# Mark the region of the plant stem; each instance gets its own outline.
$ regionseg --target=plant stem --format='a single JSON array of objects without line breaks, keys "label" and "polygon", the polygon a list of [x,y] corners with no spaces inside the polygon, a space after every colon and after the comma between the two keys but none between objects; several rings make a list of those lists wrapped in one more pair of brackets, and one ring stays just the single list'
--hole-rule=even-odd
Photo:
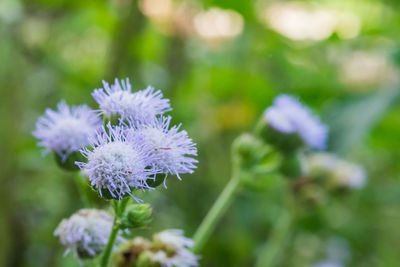
[{"label": "plant stem", "polygon": [[289,212],[283,210],[278,218],[274,224],[272,232],[269,239],[266,243],[262,248],[258,258],[256,262],[256,267],[269,267],[274,266],[277,262],[283,250],[288,239],[292,223],[292,218]]},{"label": "plant stem", "polygon": [[217,223],[224,213],[232,201],[236,191],[240,183],[238,171],[235,171],[231,179],[226,186],[198,228],[194,236],[194,245],[192,249],[193,252],[198,253],[203,247],[209,238],[211,234],[215,228]]},{"label": "plant stem", "polygon": [[102,258],[101,263],[101,267],[107,267],[108,265],[110,256],[116,239],[119,230],[118,219],[115,215],[112,228],[107,245]]},{"label": "plant stem", "polygon": [[101,262],[101,267],[107,267],[109,263],[110,259],[111,253],[113,249],[116,238],[120,229],[120,218],[122,215],[129,201],[129,198],[125,198],[120,201],[116,200],[111,200],[113,201],[112,205],[114,209],[115,213],[111,232],[109,237],[108,242],[102,257]]}]

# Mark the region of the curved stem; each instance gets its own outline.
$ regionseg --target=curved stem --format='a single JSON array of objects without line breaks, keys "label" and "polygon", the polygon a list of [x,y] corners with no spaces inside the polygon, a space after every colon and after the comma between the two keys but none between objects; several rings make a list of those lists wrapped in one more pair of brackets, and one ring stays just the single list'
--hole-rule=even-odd
[{"label": "curved stem", "polygon": [[240,183],[238,171],[235,171],[231,179],[226,186],[198,228],[193,238],[194,240],[194,245],[192,251],[196,253],[201,250],[215,228],[217,223],[224,213],[232,201],[236,191]]},{"label": "curved stem", "polygon": [[120,229],[120,223],[119,221],[129,201],[129,198],[125,198],[120,201],[116,200],[111,200],[113,201],[112,205],[114,209],[115,213],[111,232],[109,237],[108,242],[102,257],[101,262],[101,267],[107,267],[109,263],[111,254],[113,249],[116,238]]},{"label": "curved stem", "polygon": [[292,217],[289,212],[283,210],[278,218],[274,224],[272,232],[269,239],[266,243],[262,248],[258,258],[256,262],[256,267],[270,267],[276,265],[277,262],[285,246],[290,234],[292,222]]}]

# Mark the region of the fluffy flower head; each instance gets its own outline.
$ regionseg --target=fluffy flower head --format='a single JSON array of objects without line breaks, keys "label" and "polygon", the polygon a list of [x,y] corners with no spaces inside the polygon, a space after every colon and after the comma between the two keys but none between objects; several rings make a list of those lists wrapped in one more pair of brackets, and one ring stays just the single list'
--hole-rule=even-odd
[{"label": "fluffy flower head", "polygon": [[313,148],[320,149],[324,149],[326,145],[328,130],[326,126],[320,122],[320,120],[312,114],[310,110],[291,96],[286,95],[282,95],[275,98],[273,106],[266,109],[264,116],[269,126],[282,133],[287,134],[298,134],[306,144]]},{"label": "fluffy flower head", "polygon": [[171,127],[170,126],[171,116],[156,118],[149,124],[136,124],[136,126],[132,126],[133,131],[130,134],[136,139],[143,143],[147,146],[151,148],[151,153],[154,157],[153,166],[160,171],[160,173],[178,175],[178,179],[180,173],[193,173],[193,169],[196,168],[195,164],[198,161],[191,156],[197,156],[197,150],[194,143],[188,136],[186,131],[179,131],[180,125]]},{"label": "fluffy flower head", "polygon": [[[67,247],[66,254],[72,251],[74,255],[80,258],[91,258],[101,253],[106,246],[113,222],[113,217],[104,211],[93,209],[82,209],[71,216],[70,218],[62,220],[56,229],[54,235],[59,237],[61,243]],[[118,241],[122,241],[122,237],[118,237]]]},{"label": "fluffy flower head", "polygon": [[99,89],[95,89],[92,95],[99,105],[102,112],[105,116],[110,117],[116,116],[122,119],[122,120],[129,119],[142,122],[149,122],[157,115],[161,115],[171,110],[169,100],[164,98],[160,90],[155,91],[152,87],[133,93],[132,94],[132,89],[128,79],[119,81],[115,78],[115,83],[111,85],[104,81],[103,82],[104,88]]},{"label": "fluffy flower head", "polygon": [[183,267],[198,266],[198,257],[193,254],[189,249],[193,246],[193,240],[187,238],[183,235],[183,231],[179,229],[169,229],[156,234],[155,234],[153,238],[154,242],[154,246],[160,246],[161,249],[153,253],[150,260],[154,263],[157,263],[164,267]]},{"label": "fluffy flower head", "polygon": [[112,198],[116,198],[120,199],[127,194],[133,197],[136,201],[140,201],[131,194],[131,188],[135,188],[144,189],[149,188],[146,182],[146,180],[156,173],[155,169],[150,167],[154,159],[149,148],[132,137],[128,139],[126,135],[127,132],[125,128],[118,126],[113,127],[108,123],[107,130],[103,127],[92,140],[91,145],[91,149],[85,148],[81,150],[82,155],[88,159],[88,163],[80,162],[76,162],[84,173],[88,175],[92,185],[98,189],[100,194],[106,193],[110,194]]},{"label": "fluffy flower head", "polygon": [[55,152],[62,158],[63,162],[71,152],[77,151],[88,144],[90,137],[94,135],[97,129],[101,128],[102,122],[95,112],[85,105],[73,107],[69,107],[63,100],[57,105],[57,111],[47,109],[44,116],[40,117],[36,125],[36,129],[33,133],[34,136],[40,140],[39,145],[45,148],[45,152]]}]

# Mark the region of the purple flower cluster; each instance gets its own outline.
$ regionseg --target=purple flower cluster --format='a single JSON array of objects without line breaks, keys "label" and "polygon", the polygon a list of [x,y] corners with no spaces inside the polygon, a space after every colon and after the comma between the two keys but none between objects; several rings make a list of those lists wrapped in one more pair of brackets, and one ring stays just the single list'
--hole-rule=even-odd
[{"label": "purple flower cluster", "polygon": [[[164,113],[171,110],[169,100],[164,98],[161,92],[150,87],[133,93],[128,79],[120,81],[116,80],[112,86],[103,81],[104,89],[95,89],[92,95],[98,103],[107,125],[103,126],[97,114],[85,106],[70,108],[62,101],[57,112],[50,110],[46,111],[46,115],[39,119],[34,135],[41,140],[40,145],[67,158],[71,152],[79,150],[86,160],[76,163],[83,173],[88,176],[92,186],[98,190],[100,195],[111,198],[120,199],[128,195],[139,201],[131,192],[135,189],[154,189],[147,183],[155,180],[160,175],[166,178],[168,174],[176,175],[180,179],[180,174],[187,173],[192,173],[198,160],[192,158],[198,154],[194,143],[188,136],[186,131],[179,131],[180,126],[170,126],[171,116],[163,117]],[[114,118],[118,118],[116,126]]]},{"label": "purple flower cluster", "polygon": [[306,144],[313,148],[320,149],[324,149],[326,146],[328,132],[328,128],[315,116],[311,112],[307,107],[303,105],[293,97],[288,95],[281,95],[274,99],[273,106],[266,109],[264,116],[269,126],[284,134],[298,134]]}]

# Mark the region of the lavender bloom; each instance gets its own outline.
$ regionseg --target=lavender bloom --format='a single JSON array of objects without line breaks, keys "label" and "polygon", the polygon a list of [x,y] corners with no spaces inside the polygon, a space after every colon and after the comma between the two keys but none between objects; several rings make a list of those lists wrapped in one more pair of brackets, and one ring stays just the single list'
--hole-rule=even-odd
[{"label": "lavender bloom", "polygon": [[39,145],[40,146],[45,148],[44,152],[56,152],[64,163],[69,154],[87,145],[91,136],[101,127],[102,123],[100,119],[95,112],[85,105],[72,107],[68,106],[65,101],[61,101],[57,107],[57,111],[47,109],[44,116],[40,117],[36,125],[36,129],[33,133],[34,136],[40,140]]},{"label": "lavender bloom", "polygon": [[89,177],[92,186],[95,186],[99,191],[99,193],[102,197],[104,192],[110,194],[112,198],[122,199],[127,194],[139,202],[141,200],[134,197],[131,193],[131,188],[148,189],[149,187],[146,182],[150,175],[154,175],[157,171],[150,166],[154,159],[150,152],[152,149],[134,139],[135,137],[127,138],[126,134],[127,132],[125,128],[118,126],[112,127],[110,123],[107,126],[107,130],[103,127],[91,141],[91,145],[92,149],[84,148],[81,151],[82,155],[88,159],[88,163],[80,162],[76,163],[85,174]]},{"label": "lavender bloom", "polygon": [[153,246],[156,247],[161,247],[161,249],[157,251],[151,251],[150,256],[151,262],[159,264],[163,267],[183,267],[198,266],[198,257],[192,253],[189,249],[193,246],[193,240],[190,239],[183,236],[183,231],[179,229],[171,229],[155,234],[153,238],[154,241]]},{"label": "lavender bloom", "polygon": [[133,93],[128,79],[119,81],[115,78],[115,83],[110,86],[107,82],[103,81],[104,89],[95,89],[92,95],[93,97],[99,105],[102,112],[105,116],[110,118],[116,116],[122,119],[122,120],[129,119],[142,122],[149,122],[157,115],[161,115],[171,110],[170,104],[168,99],[164,99],[160,90],[154,91],[154,88],[150,87],[146,89]]},{"label": "lavender bloom", "polygon": [[165,117],[155,118],[150,124],[137,124],[131,123],[131,127],[134,129],[130,134],[148,146],[152,148],[152,154],[154,157],[153,166],[161,172],[159,173],[178,175],[176,176],[180,179],[179,173],[193,173],[193,169],[197,167],[193,164],[199,162],[190,156],[197,156],[197,150],[194,143],[188,136],[186,131],[178,131],[181,125],[170,127],[171,116]]},{"label": "lavender bloom", "polygon": [[319,119],[312,114],[308,107],[304,106],[294,98],[288,95],[282,95],[275,98],[274,105],[266,109],[264,116],[266,121],[271,127],[280,132],[286,134],[291,134],[296,133],[301,137],[306,144],[313,148],[320,149],[324,149],[326,145],[328,130],[327,126],[321,123]]},{"label": "lavender bloom", "polygon": [[[59,237],[61,243],[67,247],[65,254],[67,254],[72,251],[75,256],[81,258],[92,258],[102,252],[107,244],[109,235],[112,228],[113,221],[113,217],[106,212],[101,210],[91,209],[82,209],[71,216],[70,218],[62,220],[56,229],[54,235]],[[122,242],[123,238],[119,236],[117,239],[118,242]]]}]

